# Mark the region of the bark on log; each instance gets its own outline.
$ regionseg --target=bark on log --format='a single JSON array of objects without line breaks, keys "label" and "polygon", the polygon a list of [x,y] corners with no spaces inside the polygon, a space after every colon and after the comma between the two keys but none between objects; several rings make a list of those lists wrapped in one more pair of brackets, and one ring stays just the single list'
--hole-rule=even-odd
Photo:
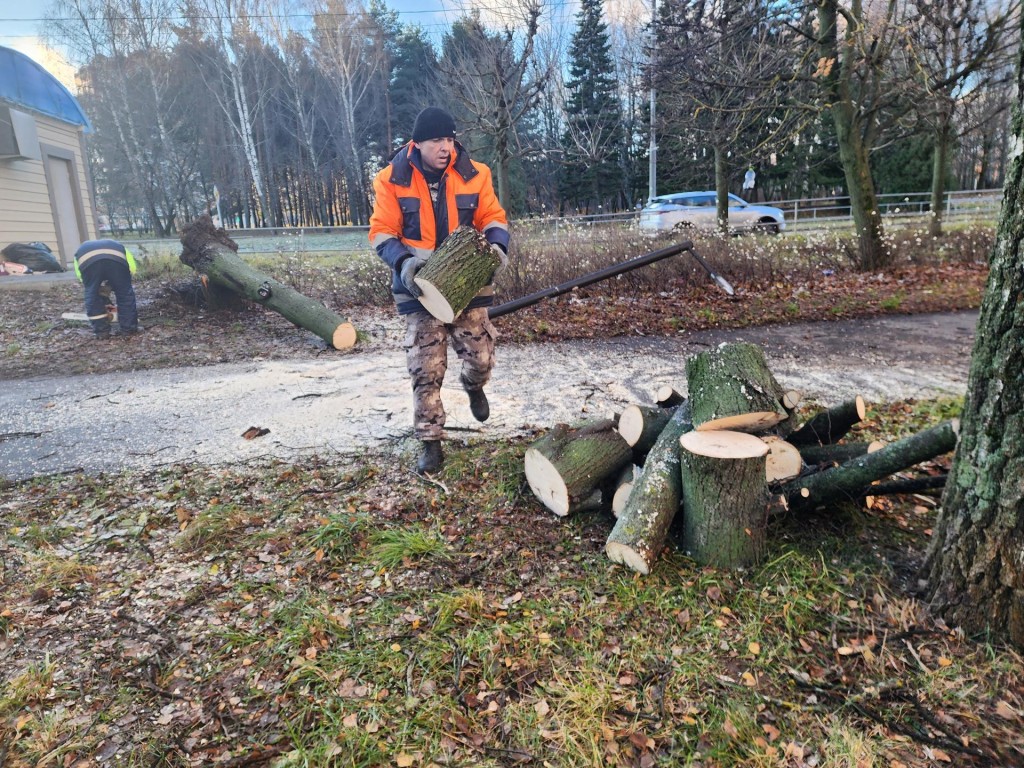
[{"label": "bark on log", "polygon": [[854,500],[872,494],[871,485],[874,481],[883,479],[896,472],[952,451],[955,447],[960,423],[954,419],[935,426],[911,436],[887,445],[878,450],[819,473],[801,477],[783,485],[782,490],[793,509],[810,505],[819,506],[839,499]]},{"label": "bark on log", "polygon": [[851,428],[865,417],[866,407],[862,397],[858,396],[853,400],[847,401],[817,414],[795,431],[788,435],[787,440],[798,447],[810,445],[829,445],[835,443],[847,434]]},{"label": "bark on log", "polygon": [[668,407],[637,405],[631,405],[624,409],[619,420],[618,428],[620,433],[626,441],[633,449],[635,454],[643,455],[649,451],[656,441],[661,432],[671,419],[678,406]]},{"label": "bark on log", "polygon": [[482,233],[472,227],[462,226],[453,231],[437,250],[433,253],[413,280],[424,293],[418,300],[430,314],[445,323],[451,323],[468,306],[471,301],[488,282],[501,261]]},{"label": "bark on log", "polygon": [[763,551],[766,536],[769,496],[766,479],[765,460],[768,448],[763,441],[751,435],[730,431],[695,431],[682,436],[680,457],[683,506],[683,549],[700,564],[730,568],[743,567],[757,563]]},{"label": "bark on log", "polygon": [[525,475],[531,490],[542,504],[559,516],[565,516],[578,509],[597,492],[605,481],[631,462],[633,452],[617,431],[613,420],[600,420],[573,427],[559,423],[546,435],[527,448],[524,459]]},{"label": "bark on log", "polygon": [[682,405],[686,400],[686,398],[670,386],[666,385],[659,388],[655,395],[655,402],[660,407],[667,408]]},{"label": "bark on log", "polygon": [[349,321],[292,288],[256,270],[236,255],[237,245],[223,229],[215,228],[209,216],[202,216],[186,227],[181,236],[183,250],[179,257],[181,261],[201,275],[207,276],[209,281],[277,312],[292,322],[312,332],[337,349],[351,348],[357,341],[356,329]]},{"label": "bark on log", "polygon": [[800,453],[795,446],[776,436],[766,436],[761,438],[769,448],[766,460],[766,480],[770,483],[793,478],[799,475],[803,467],[803,460]]},{"label": "bark on log", "polygon": [[687,360],[688,388],[694,427],[696,431],[716,430],[761,431],[774,426],[789,416],[780,402],[784,392],[768,368],[764,354],[760,347],[747,343],[721,344],[717,349],[697,354]]},{"label": "bark on log", "polygon": [[684,405],[677,409],[653,446],[607,541],[605,549],[607,555],[613,562],[620,563],[641,574],[647,574],[663,548],[671,523],[680,505],[681,488],[679,464],[679,438],[692,429],[688,406]]},{"label": "bark on log", "polygon": [[866,488],[863,494],[864,497],[906,494],[916,494],[923,491],[944,489],[948,478],[947,474],[896,480],[884,483],[875,483]]},{"label": "bark on log", "polygon": [[867,454],[874,452],[885,446],[882,441],[842,443],[824,445],[810,445],[799,447],[798,451],[807,465],[838,465]]}]

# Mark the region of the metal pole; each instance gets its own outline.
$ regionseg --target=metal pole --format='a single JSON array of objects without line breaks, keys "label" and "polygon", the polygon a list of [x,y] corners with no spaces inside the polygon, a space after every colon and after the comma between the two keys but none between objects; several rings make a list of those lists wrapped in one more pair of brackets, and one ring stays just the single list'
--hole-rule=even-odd
[{"label": "metal pole", "polygon": [[649,201],[657,197],[657,152],[656,129],[656,93],[654,84],[655,62],[658,41],[657,36],[657,0],[652,0],[652,39],[650,68],[651,74],[650,103],[650,131],[649,154]]},{"label": "metal pole", "polygon": [[[569,292],[575,288],[585,286],[632,270],[678,254],[685,251],[692,251],[692,242],[684,241],[673,246],[634,258],[579,277],[567,282],[520,298],[497,306],[490,307],[488,311],[489,318],[495,318],[518,310],[537,303],[543,300]],[[710,271],[703,261],[699,260],[704,267]]]}]

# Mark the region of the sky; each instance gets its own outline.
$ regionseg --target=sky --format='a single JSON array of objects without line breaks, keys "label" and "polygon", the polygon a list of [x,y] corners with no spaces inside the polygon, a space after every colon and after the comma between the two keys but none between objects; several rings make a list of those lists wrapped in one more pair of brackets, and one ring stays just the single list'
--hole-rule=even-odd
[{"label": "sky", "polygon": [[[73,69],[57,54],[47,49],[40,39],[42,20],[47,8],[53,5],[49,2],[30,2],[26,0],[0,0],[0,45],[16,49],[37,61],[69,88],[74,88]],[[486,18],[508,10],[513,4],[505,0],[386,0],[388,6],[397,11],[401,23],[421,25],[429,34],[439,33],[450,27],[451,23],[472,9],[480,9]],[[575,15],[578,8],[578,0],[545,0],[542,23],[552,24],[557,28],[572,28],[575,24]],[[650,0],[620,0],[619,5],[632,6],[628,14],[646,14],[643,8]]]}]

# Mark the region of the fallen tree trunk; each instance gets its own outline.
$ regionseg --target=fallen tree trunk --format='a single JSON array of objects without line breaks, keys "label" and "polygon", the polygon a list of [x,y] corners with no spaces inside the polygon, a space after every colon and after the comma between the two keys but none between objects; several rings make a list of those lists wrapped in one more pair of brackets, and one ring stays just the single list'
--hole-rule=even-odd
[{"label": "fallen tree trunk", "polygon": [[955,448],[959,426],[958,420],[953,419],[888,445],[878,450],[819,473],[804,476],[783,485],[782,492],[786,497],[791,509],[810,505],[819,506],[840,499],[857,499],[865,495],[873,495],[871,484],[901,470],[949,452]]},{"label": "fallen tree trunk", "polygon": [[760,347],[747,343],[721,344],[717,349],[700,353],[688,359],[686,366],[690,407],[695,430],[735,430],[745,432],[761,431],[774,426],[790,416],[781,403],[784,392],[768,368],[764,354]]},{"label": "fallen tree trunk", "polygon": [[683,549],[700,564],[731,568],[743,567],[756,563],[764,550],[769,497],[766,479],[765,460],[768,448],[763,441],[751,435],[729,431],[695,431],[682,436],[680,458],[683,507]]},{"label": "fallen tree trunk", "polygon": [[680,506],[681,484],[679,465],[679,438],[692,430],[688,405],[678,407],[651,450],[607,541],[605,549],[607,556],[614,562],[622,564],[641,574],[647,574],[663,548],[672,521]]},{"label": "fallen tree trunk", "polygon": [[489,282],[500,262],[492,247],[483,234],[472,227],[461,226],[452,232],[430,257],[413,279],[422,291],[419,301],[430,314],[445,323],[451,323],[469,305],[471,301]]},{"label": "fallen tree trunk", "polygon": [[564,516],[584,508],[591,508],[594,494],[606,480],[632,461],[632,451],[615,428],[615,420],[603,419],[575,427],[559,423],[546,435],[526,449],[524,460],[525,476],[531,489],[540,502],[557,515]]},{"label": "fallen tree trunk", "polygon": [[817,414],[798,429],[786,436],[789,442],[798,447],[813,445],[829,445],[835,443],[847,434],[854,425],[863,420],[866,414],[866,407],[862,397],[858,396],[853,400],[844,402]]},{"label": "fallen tree trunk", "polygon": [[209,216],[202,216],[186,227],[181,236],[183,250],[179,257],[181,261],[214,284],[244,298],[272,309],[300,327],[306,328],[337,349],[351,348],[357,341],[356,329],[349,321],[292,288],[256,270],[236,255],[237,245],[223,229],[216,228]]}]

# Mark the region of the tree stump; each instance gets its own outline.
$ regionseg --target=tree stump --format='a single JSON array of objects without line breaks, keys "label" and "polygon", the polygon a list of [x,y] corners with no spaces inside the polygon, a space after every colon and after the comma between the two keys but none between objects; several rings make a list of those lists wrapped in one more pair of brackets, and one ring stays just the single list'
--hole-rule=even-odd
[{"label": "tree stump", "polygon": [[245,298],[275,311],[297,325],[311,331],[336,349],[350,348],[356,343],[357,335],[354,327],[349,321],[292,288],[256,270],[236,255],[237,245],[224,230],[214,227],[211,218],[207,215],[196,220],[186,227],[181,236],[183,250],[179,257],[182,262],[217,285]]},{"label": "tree stump", "polygon": [[788,414],[780,402],[784,392],[770,371],[762,350],[753,343],[721,344],[716,350],[699,353],[687,360],[688,391],[694,427],[696,431],[717,430],[737,430],[743,432],[755,432],[770,428],[787,418]]},{"label": "tree stump", "polygon": [[417,273],[414,281],[422,291],[419,301],[428,312],[442,322],[451,323],[470,303],[480,290],[488,284],[496,269],[500,264],[500,260],[482,233],[472,227],[462,226],[451,233]]},{"label": "tree stump", "polygon": [[679,438],[692,429],[688,407],[682,406],[677,409],[652,448],[607,541],[605,549],[607,556],[614,562],[623,564],[640,574],[648,574],[663,547],[671,523],[680,505],[681,490],[679,464]]},{"label": "tree stump", "polygon": [[539,501],[557,515],[564,516],[581,509],[583,504],[592,504],[593,495],[607,479],[631,462],[633,452],[616,430],[614,420],[599,420],[575,428],[559,423],[546,435],[526,449],[524,460],[526,478],[531,489]]},{"label": "tree stump", "polygon": [[680,458],[683,505],[683,547],[699,564],[731,568],[748,566],[757,562],[764,548],[769,498],[766,480],[765,458],[769,448],[763,441],[751,435],[730,431],[694,431],[680,437]]}]

